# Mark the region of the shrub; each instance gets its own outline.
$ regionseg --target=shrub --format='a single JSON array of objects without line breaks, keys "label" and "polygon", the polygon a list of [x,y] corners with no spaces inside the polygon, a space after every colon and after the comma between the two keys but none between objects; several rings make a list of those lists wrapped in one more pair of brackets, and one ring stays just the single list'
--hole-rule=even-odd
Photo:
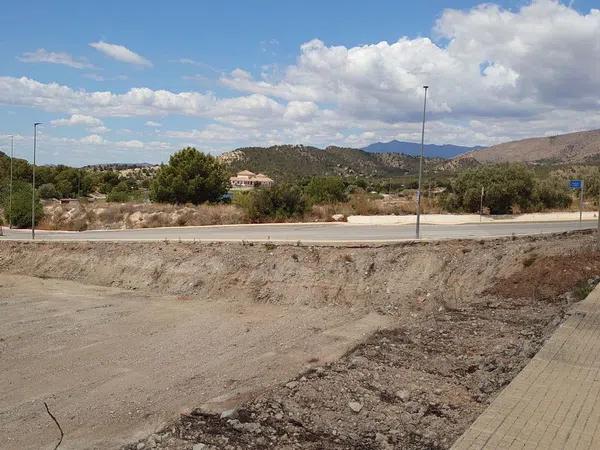
[{"label": "shrub", "polygon": [[206,202],[217,202],[228,190],[228,181],[225,170],[221,163],[211,155],[202,153],[195,149],[188,147],[172,155],[168,164],[162,165],[151,185],[151,197],[153,201],[178,204],[189,203],[198,204]]},{"label": "shrub", "polygon": [[[19,181],[13,182],[12,201],[12,215],[9,206],[9,190],[8,186],[3,186],[0,193],[0,198],[7,224],[11,220],[13,226],[19,228],[27,228],[32,226],[32,188],[30,184]],[[35,197],[35,222],[36,226],[43,217],[43,207],[37,194]]]},{"label": "shrub", "polygon": [[343,202],[347,200],[346,191],[345,193],[346,185],[340,177],[313,177],[306,186],[305,191],[308,201],[313,204]]},{"label": "shrub", "polygon": [[249,219],[253,221],[259,221],[269,218],[277,220],[282,220],[303,215],[307,210],[308,204],[300,188],[297,186],[286,184],[280,184],[267,189],[259,189],[251,191],[241,192],[236,193],[234,199],[234,203],[238,206],[244,209]]},{"label": "shrub", "polygon": [[540,208],[565,208],[571,205],[572,197],[566,183],[561,180],[550,178],[545,178],[537,182],[533,193],[534,201],[538,203]]},{"label": "shrub", "polygon": [[38,190],[38,193],[41,199],[47,199],[58,198],[59,194],[57,190],[54,185],[55,184],[50,183],[46,183],[46,184],[41,185]]},{"label": "shrub", "polygon": [[533,173],[522,164],[499,164],[497,165],[488,165],[467,170],[458,175],[452,184],[453,193],[456,197],[448,197],[448,205],[459,204],[461,209],[468,212],[477,212],[480,208],[481,188],[485,188],[484,206],[488,208],[492,214],[503,214],[510,213],[514,204],[524,210],[531,206],[533,199],[533,192],[535,184]]}]

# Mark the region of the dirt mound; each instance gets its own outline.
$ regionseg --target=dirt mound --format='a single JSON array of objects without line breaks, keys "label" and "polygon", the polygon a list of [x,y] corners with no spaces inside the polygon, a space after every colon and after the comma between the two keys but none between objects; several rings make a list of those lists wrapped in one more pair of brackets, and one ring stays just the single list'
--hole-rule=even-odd
[{"label": "dirt mound", "polygon": [[569,291],[573,291],[580,301],[586,296],[586,285],[593,285],[600,273],[600,252],[583,249],[580,253],[560,255],[541,256],[533,252],[526,256],[522,262],[522,269],[505,278],[498,280],[491,288],[486,290],[486,294],[495,295],[507,298],[522,298],[537,299],[545,301],[554,301],[562,294]]}]

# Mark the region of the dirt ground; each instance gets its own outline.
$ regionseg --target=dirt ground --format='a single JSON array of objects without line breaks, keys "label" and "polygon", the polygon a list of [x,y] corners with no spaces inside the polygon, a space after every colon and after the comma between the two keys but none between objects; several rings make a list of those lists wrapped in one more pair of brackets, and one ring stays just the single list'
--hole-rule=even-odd
[{"label": "dirt ground", "polygon": [[[165,367],[152,353],[153,331],[165,321],[150,308],[136,319],[119,342],[132,339],[145,351],[145,371],[158,379],[175,358],[178,364],[167,376],[173,376],[187,365],[198,367],[218,349],[219,360],[232,380],[246,380],[235,347],[203,347],[218,338],[221,327],[238,329],[246,324],[235,308],[242,308],[266,319],[256,324],[256,348],[248,353],[254,378],[241,386],[242,395],[219,398],[219,389],[231,393],[219,369],[175,386],[168,393],[148,389],[145,404],[170,423],[164,428],[152,417],[140,429],[125,421],[119,430],[137,435],[123,449],[280,448],[447,449],[506,384],[518,373],[569,311],[570,306],[600,280],[596,239],[591,232],[579,232],[552,236],[338,248],[262,245],[167,243],[6,243],[0,247],[0,272],[66,279],[89,285],[117,287],[126,307],[137,312],[136,304],[153,304],[163,298],[190,308],[164,325],[190,338],[195,350],[167,347],[176,354]],[[315,355],[320,339],[309,326],[297,328],[300,316],[327,322],[318,328],[322,330],[365,317],[370,318],[364,333],[383,323],[389,325],[341,356],[341,348]],[[280,338],[272,332],[274,316],[290,329],[290,345],[313,345],[298,360],[277,351],[270,364],[287,369],[273,372],[251,356],[274,353]],[[185,398],[190,409],[178,418],[169,397]],[[192,399],[189,391],[210,389],[217,402]],[[232,331],[237,344],[245,349],[248,343]],[[348,337],[344,345],[359,341],[362,333]],[[121,355],[120,365],[136,358],[130,354]],[[45,417],[47,433],[53,424]],[[80,290],[99,288],[79,285]],[[52,408],[62,403],[50,401]],[[68,432],[64,440],[76,436]],[[146,334],[136,332],[142,326]]]},{"label": "dirt ground", "polygon": [[43,407],[45,400],[66,434],[60,449],[113,448],[151,433],[184,411],[202,405],[210,409],[223,409],[319,363],[335,360],[386,323],[385,319],[375,314],[365,315],[329,308],[318,310],[313,308],[209,301],[193,296],[166,296],[79,284],[74,282],[0,274],[0,387],[0,449],[32,449],[53,448],[60,434]]}]

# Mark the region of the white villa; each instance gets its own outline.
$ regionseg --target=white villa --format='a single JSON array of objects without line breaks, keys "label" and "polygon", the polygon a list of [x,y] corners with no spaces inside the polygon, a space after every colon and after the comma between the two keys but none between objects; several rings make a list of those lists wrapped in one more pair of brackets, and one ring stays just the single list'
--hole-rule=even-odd
[{"label": "white villa", "polygon": [[257,174],[247,170],[243,170],[245,171],[238,172],[236,176],[230,177],[230,183],[233,189],[252,189],[256,187],[269,187],[274,184],[274,180],[265,175],[261,173]]}]

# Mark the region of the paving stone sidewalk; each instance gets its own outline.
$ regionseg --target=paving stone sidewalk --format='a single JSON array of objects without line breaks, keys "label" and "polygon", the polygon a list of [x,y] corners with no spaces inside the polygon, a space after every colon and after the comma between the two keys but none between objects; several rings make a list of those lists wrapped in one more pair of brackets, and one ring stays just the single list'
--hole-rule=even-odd
[{"label": "paving stone sidewalk", "polygon": [[475,449],[600,449],[600,285],[585,300],[574,306],[565,322],[559,327],[538,353],[521,372],[498,396],[484,412],[458,440],[452,448],[456,450]]}]

